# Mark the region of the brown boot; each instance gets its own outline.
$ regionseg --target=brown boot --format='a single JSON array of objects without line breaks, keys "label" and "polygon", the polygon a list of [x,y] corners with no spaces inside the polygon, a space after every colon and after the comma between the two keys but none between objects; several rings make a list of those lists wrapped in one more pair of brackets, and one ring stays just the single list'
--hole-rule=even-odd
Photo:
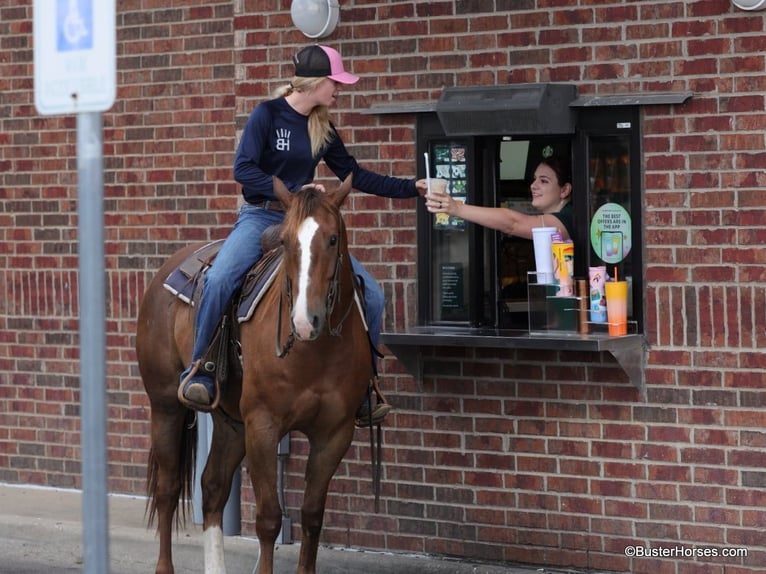
[{"label": "brown boot", "polygon": [[358,408],[355,417],[355,425],[360,428],[363,428],[377,425],[381,423],[393,408],[379,389],[378,380],[377,376],[370,380],[370,385],[375,395],[376,403],[372,405],[372,409],[370,411],[370,403],[373,397],[365,396]]},{"label": "brown boot", "polygon": [[360,428],[364,428],[380,424],[392,409],[391,405],[387,403],[378,403],[373,405],[371,414],[368,405],[368,400],[365,398],[358,408],[355,417],[355,425]]},{"label": "brown boot", "polygon": [[216,409],[218,405],[220,397],[220,390],[214,376],[208,372],[201,368],[201,364],[199,360],[193,363],[182,373],[177,395],[179,401],[188,408],[203,412],[209,412]]}]

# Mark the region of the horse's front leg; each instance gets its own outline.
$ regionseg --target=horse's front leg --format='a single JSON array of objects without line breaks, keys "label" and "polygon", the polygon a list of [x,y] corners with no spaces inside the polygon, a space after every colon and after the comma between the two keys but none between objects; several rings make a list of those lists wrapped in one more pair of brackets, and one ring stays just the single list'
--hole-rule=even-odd
[{"label": "horse's front leg", "polygon": [[318,549],[324,514],[327,493],[330,482],[337,468],[348,449],[352,439],[354,430],[353,424],[349,424],[333,433],[321,437],[310,437],[310,452],[306,469],[306,484],[304,492],[304,500],[301,512],[302,539],[298,565],[297,574],[315,574]]},{"label": "horse's front leg", "polygon": [[260,551],[256,571],[252,574],[273,574],[274,546],[281,528],[282,514],[277,491],[277,448],[279,440],[278,431],[269,425],[269,415],[260,418],[251,413],[246,422],[246,441],[247,463],[256,502],[256,534],[259,541]]},{"label": "horse's front leg", "polygon": [[242,426],[233,426],[220,415],[213,414],[213,433],[207,462],[201,479],[202,497],[205,574],[225,574],[223,539],[223,512],[230,493],[233,476],[244,456],[244,435]]}]

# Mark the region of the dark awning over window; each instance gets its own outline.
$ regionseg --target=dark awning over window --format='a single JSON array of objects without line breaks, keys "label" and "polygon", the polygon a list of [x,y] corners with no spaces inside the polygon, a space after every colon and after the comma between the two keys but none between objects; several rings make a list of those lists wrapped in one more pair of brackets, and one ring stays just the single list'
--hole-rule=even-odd
[{"label": "dark awning over window", "polygon": [[574,133],[575,119],[569,104],[576,98],[576,86],[560,84],[515,84],[511,85],[476,87],[449,87],[444,89],[436,106],[436,111],[446,135],[508,135],[565,134]]}]

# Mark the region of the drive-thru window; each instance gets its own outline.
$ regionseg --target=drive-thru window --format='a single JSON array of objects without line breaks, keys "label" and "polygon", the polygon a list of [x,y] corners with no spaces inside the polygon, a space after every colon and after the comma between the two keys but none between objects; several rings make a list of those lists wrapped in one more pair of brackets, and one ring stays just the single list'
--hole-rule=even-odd
[{"label": "drive-thru window", "polygon": [[[643,386],[644,314],[641,106],[684,102],[690,93],[577,97],[575,86],[563,84],[521,84],[517,85],[445,89],[436,105],[417,109],[417,158],[427,158],[429,175],[447,179],[452,197],[475,205],[504,206],[523,211],[530,210],[529,182],[539,160],[552,156],[564,157],[572,166],[574,190],[574,278],[588,281],[593,269],[604,269],[609,279],[620,278],[628,283],[628,334],[611,337],[605,326],[588,313],[582,315],[578,294],[566,301],[554,299],[536,287],[534,250],[530,240],[513,237],[443,214],[431,214],[421,205],[418,214],[418,324],[400,332],[383,334],[383,341],[418,377],[420,373],[420,348],[427,346],[466,346],[605,351],[613,354],[635,384]],[[420,160],[419,176],[426,176],[425,163]],[[408,111],[394,108],[376,113]]]}]

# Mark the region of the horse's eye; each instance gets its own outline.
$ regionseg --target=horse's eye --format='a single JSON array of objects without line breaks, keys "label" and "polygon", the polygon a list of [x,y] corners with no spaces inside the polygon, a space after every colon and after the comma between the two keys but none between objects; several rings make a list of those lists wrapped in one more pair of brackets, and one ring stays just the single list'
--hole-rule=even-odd
[{"label": "horse's eye", "polygon": [[338,242],[338,236],[336,235],[334,235],[330,237],[329,245],[332,247],[336,246]]}]

